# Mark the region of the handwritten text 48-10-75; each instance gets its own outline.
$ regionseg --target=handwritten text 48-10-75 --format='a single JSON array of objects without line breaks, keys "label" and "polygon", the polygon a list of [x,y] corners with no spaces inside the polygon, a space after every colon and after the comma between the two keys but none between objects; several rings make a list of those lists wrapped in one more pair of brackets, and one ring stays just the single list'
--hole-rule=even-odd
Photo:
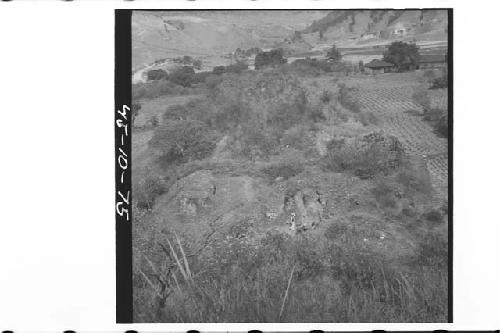
[{"label": "handwritten text 48-10-75", "polygon": [[118,154],[117,160],[120,172],[120,183],[117,190],[118,195],[120,199],[116,202],[116,212],[121,216],[126,216],[127,221],[129,221],[130,189],[126,189],[126,191],[121,188],[124,183],[124,177],[127,171],[128,172],[129,158],[125,151],[125,139],[129,136],[128,116],[130,109],[127,105],[123,105],[122,110],[117,110],[118,118],[116,121],[117,131],[121,132],[120,133],[120,144],[118,148],[119,156]]}]

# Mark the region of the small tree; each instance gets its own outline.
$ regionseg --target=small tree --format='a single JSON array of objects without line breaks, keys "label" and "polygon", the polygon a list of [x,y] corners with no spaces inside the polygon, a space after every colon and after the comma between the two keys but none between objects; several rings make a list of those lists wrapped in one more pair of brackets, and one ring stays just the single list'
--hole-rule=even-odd
[{"label": "small tree", "polygon": [[224,72],[229,73],[238,73],[238,74],[248,69],[248,65],[247,63],[243,61],[237,60],[235,64],[232,64],[225,67]]},{"label": "small tree", "polygon": [[418,46],[415,44],[398,41],[390,44],[386,51],[384,53],[383,60],[390,63],[394,64],[398,71],[408,70],[412,68],[417,66],[420,58]]},{"label": "small tree", "polygon": [[340,61],[342,58],[342,56],[340,52],[336,47],[334,44],[331,49],[327,52],[327,58],[329,61],[336,62],[340,62]]}]

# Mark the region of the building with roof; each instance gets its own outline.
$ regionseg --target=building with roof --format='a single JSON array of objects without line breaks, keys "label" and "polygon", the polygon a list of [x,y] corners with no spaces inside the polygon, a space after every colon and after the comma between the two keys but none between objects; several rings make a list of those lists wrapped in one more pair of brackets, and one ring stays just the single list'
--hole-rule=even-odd
[{"label": "building with roof", "polygon": [[420,55],[419,63],[418,65],[418,69],[430,69],[443,68],[447,66],[447,60],[446,55],[434,55],[430,54],[428,55]]},{"label": "building with roof", "polygon": [[396,36],[405,36],[411,31],[411,27],[408,26],[401,22],[399,22],[395,24],[392,29],[392,34]]},{"label": "building with roof", "polygon": [[391,72],[394,67],[393,63],[386,62],[382,60],[378,59],[375,59],[364,65],[364,69],[366,73],[373,74],[378,74],[382,73]]}]

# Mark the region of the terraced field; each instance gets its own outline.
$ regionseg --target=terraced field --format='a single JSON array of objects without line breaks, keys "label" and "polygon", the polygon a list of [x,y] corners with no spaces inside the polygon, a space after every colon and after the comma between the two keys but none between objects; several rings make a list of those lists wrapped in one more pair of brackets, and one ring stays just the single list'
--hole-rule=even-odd
[{"label": "terraced field", "polygon": [[[412,101],[412,94],[419,83],[416,79],[411,80],[409,74],[385,74],[371,80],[367,79],[351,80],[350,85],[359,88],[353,94],[362,107],[362,111],[371,112],[381,121],[379,125],[384,131],[399,138],[408,153],[425,159],[432,178],[433,183],[437,191],[443,196],[447,194],[448,178],[448,157],[447,152],[448,148],[446,139],[438,137],[428,123],[422,120],[418,113],[422,112],[422,108]],[[447,91],[443,89],[429,91],[432,106],[447,110]]]}]

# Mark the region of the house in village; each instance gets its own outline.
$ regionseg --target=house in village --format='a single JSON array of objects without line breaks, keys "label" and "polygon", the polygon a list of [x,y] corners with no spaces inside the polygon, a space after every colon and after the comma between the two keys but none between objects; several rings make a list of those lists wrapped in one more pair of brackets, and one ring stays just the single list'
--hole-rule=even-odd
[{"label": "house in village", "polygon": [[418,67],[418,69],[438,69],[443,68],[447,66],[447,62],[446,55],[420,55]]},{"label": "house in village", "polygon": [[398,22],[393,26],[392,33],[395,36],[405,36],[411,31],[411,27],[407,26],[404,24],[400,22]]},{"label": "house in village", "polygon": [[375,59],[364,65],[364,70],[366,73],[373,74],[377,74],[391,72],[394,67],[394,65],[390,63],[377,59]]},{"label": "house in village", "polygon": [[360,40],[365,40],[374,39],[379,37],[380,33],[374,32],[367,32],[369,33],[365,33],[360,36]]}]

